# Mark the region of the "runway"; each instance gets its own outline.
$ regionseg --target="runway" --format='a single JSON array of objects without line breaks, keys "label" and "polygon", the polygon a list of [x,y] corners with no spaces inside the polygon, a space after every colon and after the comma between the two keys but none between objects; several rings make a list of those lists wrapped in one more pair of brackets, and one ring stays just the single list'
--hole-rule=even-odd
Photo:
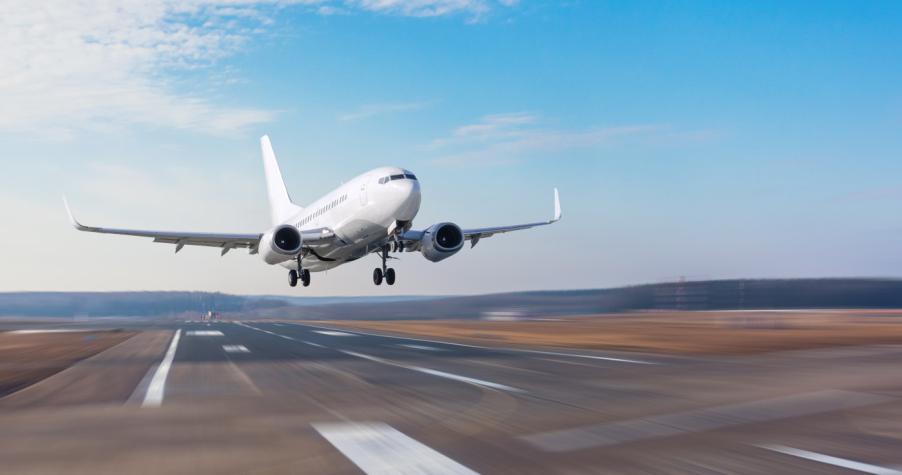
[{"label": "runway", "polygon": [[210,323],[188,322],[147,329],[133,338],[26,389],[0,399],[0,456],[4,473],[798,473],[902,473],[902,383],[897,376],[902,347],[889,345],[782,352],[753,356],[703,357],[553,349],[472,346],[434,340],[383,336],[304,324],[239,321]]}]

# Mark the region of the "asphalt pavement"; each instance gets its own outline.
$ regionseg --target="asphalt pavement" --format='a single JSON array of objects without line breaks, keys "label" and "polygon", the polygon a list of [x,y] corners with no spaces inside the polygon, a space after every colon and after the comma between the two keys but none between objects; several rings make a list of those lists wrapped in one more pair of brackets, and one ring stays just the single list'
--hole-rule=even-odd
[{"label": "asphalt pavement", "polygon": [[0,400],[0,473],[745,473],[902,473],[902,382],[898,381],[902,346],[851,347],[726,357],[698,357],[624,352],[482,346],[372,334],[294,323],[234,321],[226,322],[186,322],[149,328],[135,337],[28,388]]}]

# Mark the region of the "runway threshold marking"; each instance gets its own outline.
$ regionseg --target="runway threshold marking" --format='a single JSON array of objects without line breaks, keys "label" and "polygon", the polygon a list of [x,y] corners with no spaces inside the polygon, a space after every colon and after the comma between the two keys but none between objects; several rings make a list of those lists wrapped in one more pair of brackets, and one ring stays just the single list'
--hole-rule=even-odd
[{"label": "runway threshold marking", "polygon": [[166,381],[174,359],[181,335],[181,329],[178,329],[175,333],[164,357],[153,376],[148,388],[141,406],[144,407],[159,407],[162,403],[164,397]]},{"label": "runway threshold marking", "polygon": [[410,437],[385,423],[312,423],[315,430],[361,470],[368,474],[386,474],[393,473],[416,474],[445,474],[476,475],[474,471]]},{"label": "runway threshold marking", "polygon": [[902,475],[902,470],[893,469],[823,454],[781,445],[760,445],[757,447],[767,450],[783,454],[800,458],[860,472],[877,475]]},{"label": "runway threshold marking", "polygon": [[[353,334],[365,335],[378,337],[438,344],[480,349],[503,352],[513,352],[537,354],[587,359],[600,360],[623,363],[649,365],[656,365],[660,363],[655,362],[623,358],[561,352],[541,350],[536,350],[520,348],[495,347],[444,341],[393,335],[373,333],[356,330],[352,330]],[[327,327],[314,327],[317,328],[329,328]]]},{"label": "runway threshold marking", "polygon": [[347,350],[338,350],[343,353],[352,356],[383,364],[399,367],[418,372],[470,384],[509,392],[524,393],[524,390],[506,385],[455,374],[418,366],[407,365],[377,357]]},{"label": "runway threshold marking", "polygon": [[250,353],[250,350],[246,346],[242,345],[223,345],[222,347],[225,352],[230,353]]}]

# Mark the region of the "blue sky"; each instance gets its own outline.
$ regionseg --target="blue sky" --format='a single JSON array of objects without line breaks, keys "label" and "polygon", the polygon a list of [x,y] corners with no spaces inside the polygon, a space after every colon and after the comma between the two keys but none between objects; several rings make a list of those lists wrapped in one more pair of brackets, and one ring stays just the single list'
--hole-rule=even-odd
[{"label": "blue sky", "polygon": [[424,201],[416,226],[451,220],[468,227],[544,219],[551,211],[551,187],[560,187],[566,219],[550,228],[496,237],[437,265],[409,253],[397,265],[400,286],[374,288],[368,278],[376,259],[315,276],[310,295],[475,293],[525,289],[596,287],[689,278],[819,276],[899,276],[902,265],[902,29],[902,4],[895,2],[637,2],[468,0],[247,2],[158,0],[115,7],[118,2],[11,2],[0,7],[0,26],[12,38],[0,56],[0,142],[3,146],[0,209],[11,232],[5,232],[0,290],[92,290],[179,289],[286,294],[283,270],[265,266],[257,257],[189,248],[175,257],[171,248],[133,239],[77,234],[67,227],[58,196],[65,191],[85,223],[150,228],[256,232],[268,226],[257,138],[270,133],[293,197],[308,202],[358,172],[388,163],[412,168],[423,181]]}]

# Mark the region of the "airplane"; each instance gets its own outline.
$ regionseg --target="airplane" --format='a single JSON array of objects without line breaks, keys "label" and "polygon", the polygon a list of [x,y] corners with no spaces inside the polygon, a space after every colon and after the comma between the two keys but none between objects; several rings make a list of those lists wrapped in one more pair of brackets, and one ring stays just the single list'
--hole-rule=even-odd
[{"label": "airplane", "polygon": [[65,195],[63,200],[71,224],[79,231],[153,238],[153,242],[173,244],[177,254],[185,245],[221,248],[221,256],[236,248],[248,249],[250,254],[258,254],[266,264],[288,267],[289,286],[295,287],[299,280],[305,288],[311,281],[310,272],[324,271],[377,252],[381,259],[381,266],[372,271],[374,285],[395,285],[396,271],[386,265],[391,252],[419,252],[430,262],[439,262],[457,253],[468,240],[472,249],[481,239],[498,234],[552,224],[561,219],[561,208],[558,190],[554,187],[554,214],[550,220],[518,225],[465,229],[452,222],[439,222],[419,231],[411,228],[421,203],[420,182],[410,170],[396,167],[380,167],[357,176],[305,207],[298,206],[290,198],[268,136],[264,135],[260,140],[271,218],[273,227],[263,233],[237,234],[158,231],[85,226],[75,219]]}]

